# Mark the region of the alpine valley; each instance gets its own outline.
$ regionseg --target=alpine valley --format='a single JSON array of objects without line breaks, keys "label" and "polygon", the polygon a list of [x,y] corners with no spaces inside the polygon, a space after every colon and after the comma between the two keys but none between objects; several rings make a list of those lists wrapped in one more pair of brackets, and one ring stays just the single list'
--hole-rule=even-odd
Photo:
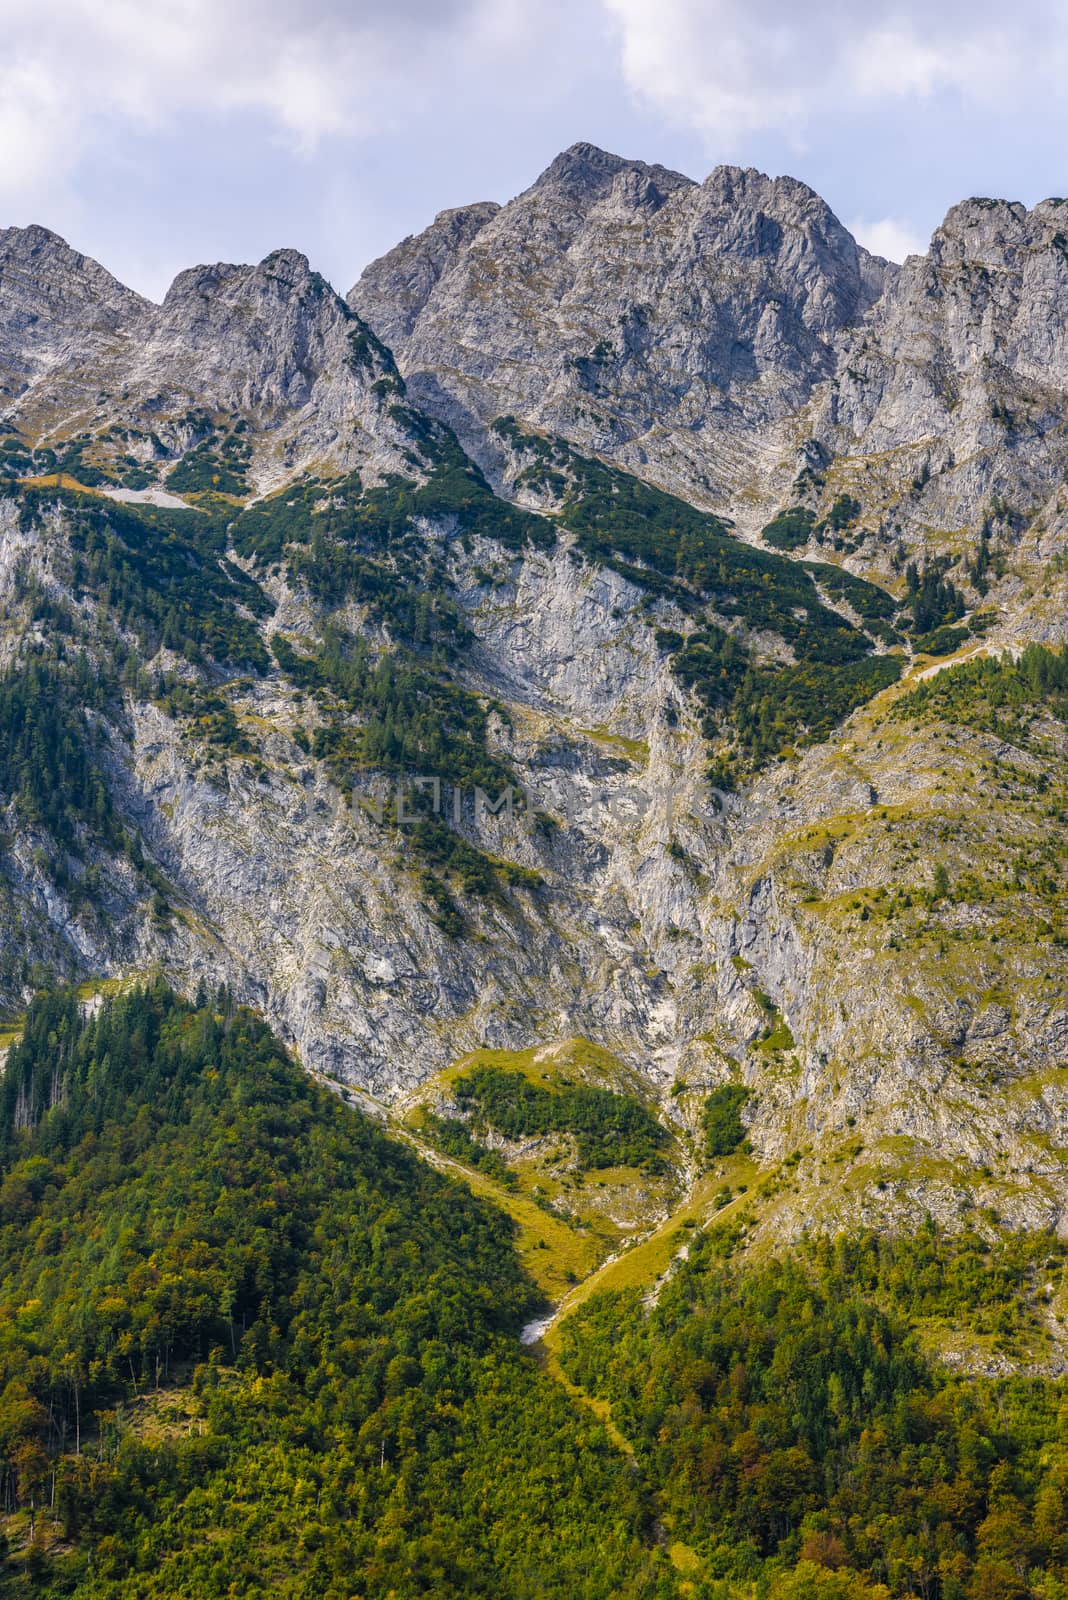
[{"label": "alpine valley", "polygon": [[0,234],[0,1596],[564,1600],[1068,1600],[1068,299],[1068,201],[965,200],[902,266],[870,256],[802,182],[721,166],[704,182],[576,144],[514,201],[450,210],[366,269],[345,300],[295,251],[183,271],[156,306],[40,226]]}]

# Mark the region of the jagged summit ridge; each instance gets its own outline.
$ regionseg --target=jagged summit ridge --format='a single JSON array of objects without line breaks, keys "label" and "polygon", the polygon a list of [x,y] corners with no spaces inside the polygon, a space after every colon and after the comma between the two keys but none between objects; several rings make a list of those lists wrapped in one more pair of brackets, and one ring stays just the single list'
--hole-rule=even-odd
[{"label": "jagged summit ridge", "polygon": [[[1051,313],[1064,291],[1063,202],[1050,198],[1029,210],[1015,202],[971,197],[950,210],[925,255],[900,268],[869,255],[809,185],[737,165],[718,165],[703,182],[579,142],[557,156],[529,188],[503,206],[489,201],[453,208],[366,269],[344,304],[297,250],[279,249],[255,265],[211,264],[181,272],[156,308],[45,228],[9,229],[0,236],[0,376],[7,417],[38,437],[54,429],[92,432],[113,422],[150,429],[172,450],[182,446],[169,414],[198,406],[244,414],[273,440],[255,471],[264,484],[316,459],[370,460],[390,433],[387,405],[368,392],[383,374],[349,363],[355,311],[395,354],[413,401],[455,427],[468,449],[493,473],[500,463],[489,424],[506,413],[736,516],[743,489],[758,525],[788,493],[805,439],[833,457],[867,457],[889,448],[915,451],[915,475],[932,483],[903,524],[975,518],[998,484],[1007,450],[1039,496],[1048,494],[1062,468],[1050,429],[1038,421],[1068,385],[1063,319]],[[1035,442],[1000,438],[993,418],[1035,416]]]},{"label": "jagged summit ridge", "polygon": [[812,459],[840,460],[843,480],[863,482],[882,541],[869,543],[863,560],[885,571],[898,537],[922,543],[931,525],[976,537],[989,509],[1012,495],[1035,508],[1054,496],[1068,466],[1054,422],[1068,395],[1065,301],[1068,294],[1067,206],[1053,197],[1029,209],[1013,201],[972,197],[951,208],[926,252],[897,267],[864,251],[809,185],[736,165],[718,166],[702,184],[580,144],[562,153],[529,189],[463,234],[430,229],[367,267],[348,299],[391,344],[414,398],[450,423],[489,471],[505,470],[488,425],[503,413],[610,459],[666,487],[723,509],[754,535],[779,507],[797,499],[796,476]]},{"label": "jagged summit ridge", "polygon": [[[416,399],[451,423],[475,453],[486,450],[484,428],[496,415],[511,413],[699,495],[714,490],[724,456],[749,458],[756,428],[778,425],[806,402],[815,386],[835,370],[835,338],[865,315],[896,270],[866,253],[813,191],[792,179],[772,179],[751,169],[719,167],[704,184],[579,144],[558,157],[533,185],[467,235],[444,239],[437,225],[368,267],[348,299],[393,346]],[[404,319],[383,317],[383,306],[404,303]]]},{"label": "jagged summit ridge", "polygon": [[587,142],[579,141],[560,153],[539,176],[525,193],[529,194],[540,189],[556,189],[565,191],[579,199],[593,200],[605,194],[622,175],[644,180],[665,195],[676,189],[693,186],[693,180],[664,166],[618,156]]},{"label": "jagged summit ridge", "polygon": [[0,372],[6,391],[8,420],[32,443],[90,440],[118,428],[145,462],[180,453],[206,438],[204,416],[217,428],[241,422],[250,429],[251,476],[267,487],[313,462],[329,460],[342,469],[397,470],[409,443],[389,412],[389,395],[374,389],[381,379],[400,387],[391,359],[344,301],[298,250],[276,249],[257,264],[210,263],[179,272],[158,306],[141,298],[45,229],[11,230],[0,238]]}]

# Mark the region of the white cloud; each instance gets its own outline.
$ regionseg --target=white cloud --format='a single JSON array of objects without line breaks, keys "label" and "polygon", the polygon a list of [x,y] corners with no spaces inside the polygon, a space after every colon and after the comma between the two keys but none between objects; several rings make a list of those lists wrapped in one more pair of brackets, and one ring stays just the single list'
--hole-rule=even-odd
[{"label": "white cloud", "polygon": [[903,262],[908,255],[921,255],[926,253],[929,243],[906,221],[891,217],[869,222],[861,217],[849,221],[846,225],[857,241],[872,253],[898,263]]},{"label": "white cloud", "polygon": [[[971,184],[1016,182],[1009,160],[1049,189],[1062,186],[1056,162],[1066,122],[1062,85],[1068,75],[1068,10],[1057,0],[913,0],[809,0],[583,0],[222,0],[0,0],[0,222],[43,220],[130,272],[155,293],[184,250],[250,252],[279,237],[295,238],[348,280],[341,254],[383,248],[445,205],[522,188],[562,145],[587,137],[695,172],[704,156],[787,165],[851,196],[843,204],[876,215],[857,224],[872,247],[893,257],[913,246],[905,218],[934,216]],[[941,133],[936,161],[901,168],[872,144],[906,122]],[[869,165],[882,200],[858,191]]]},{"label": "white cloud", "polygon": [[842,0],[816,0],[802,7],[793,0],[601,0],[617,31],[623,75],[632,92],[678,123],[698,130],[713,144],[735,146],[745,135],[767,130],[803,144],[809,129],[830,113],[852,112],[945,94],[1000,110],[1045,92],[1059,95],[1068,54],[1068,19],[1057,0],[1023,0],[1009,13],[1000,0],[939,0],[869,0],[861,9]]},{"label": "white cloud", "polygon": [[184,122],[236,113],[259,114],[290,147],[309,152],[330,135],[378,132],[403,115],[406,94],[427,72],[448,75],[460,52],[477,64],[479,48],[511,48],[524,25],[513,0],[302,0],[156,0],[39,0],[19,13],[5,6],[4,60],[0,65],[0,201],[27,198],[72,173],[101,133],[180,132]]},{"label": "white cloud", "polygon": [[73,137],[75,123],[56,77],[35,61],[14,59],[0,63],[0,192],[31,192],[50,179],[57,168],[63,165]]}]

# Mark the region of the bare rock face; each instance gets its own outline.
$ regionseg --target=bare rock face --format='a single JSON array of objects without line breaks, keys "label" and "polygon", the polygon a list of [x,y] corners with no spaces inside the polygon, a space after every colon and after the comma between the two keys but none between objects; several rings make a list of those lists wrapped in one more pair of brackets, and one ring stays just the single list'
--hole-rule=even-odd
[{"label": "bare rock face", "polygon": [[[604,461],[729,513],[740,537],[757,540],[774,510],[800,505],[802,531],[846,503],[823,545],[793,551],[878,578],[884,595],[818,573],[820,596],[881,655],[898,650],[916,685],[941,669],[897,618],[909,558],[958,584],[976,653],[1066,642],[1068,250],[1065,206],[969,200],[951,211],[925,254],[895,268],[868,255],[803,183],[722,166],[704,182],[576,144],[511,203],[451,210],[368,268],[344,302],[296,251],[184,271],[155,307],[41,228],[0,233],[0,664],[17,674],[63,624],[64,654],[105,670],[121,639],[124,663],[105,697],[74,710],[137,851],[111,843],[62,852],[7,784],[0,828],[0,991],[14,1006],[38,965],[71,977],[162,970],[190,989],[206,974],[264,1010],[314,1070],[388,1104],[480,1044],[524,1049],[581,1034],[614,1050],[665,1099],[733,1079],[753,1089],[750,1136],[761,1159],[801,1163],[792,1227],[830,1190],[854,1222],[906,1201],[951,1220],[976,1199],[1029,1226],[1067,1225],[1068,939],[1061,912],[1063,860],[1050,842],[1068,807],[1068,745],[1059,716],[1040,711],[1011,739],[1001,721],[897,708],[901,685],[881,691],[822,743],[787,744],[732,796],[711,796],[709,726],[688,678],[671,665],[685,633],[727,625],[766,662],[790,660],[818,699],[824,657],[800,658],[760,621],[760,564],[748,566],[745,623],[732,607],[733,549],[720,549],[717,601],[677,580],[670,509],[624,551],[612,545],[613,497],[629,487]],[[375,820],[345,791],[345,772],[367,779],[368,684],[384,696],[383,739],[407,721],[485,731],[484,755],[520,779],[538,826],[466,814],[452,831],[498,875],[489,894],[439,856],[439,883],[401,825]],[[131,468],[162,492],[175,465],[198,450],[207,475],[174,480],[215,532],[157,573],[159,524],[143,523],[135,557],[87,555],[86,522],[107,525],[107,501],[46,494],[49,479],[88,464],[103,495]],[[185,583],[223,640],[238,627],[259,632],[246,656],[180,654]],[[582,450],[605,503],[567,526],[567,448]],[[242,504],[286,488],[245,543]],[[450,424],[503,496],[498,502],[442,423]],[[549,514],[532,536],[509,500]],[[8,477],[46,485],[21,499]],[[314,676],[332,650],[341,676]],[[489,426],[506,413],[534,432]],[[758,709],[773,721],[776,678]],[[154,636],[136,612],[157,605]],[[385,694],[395,670],[409,697]]]},{"label": "bare rock face", "polygon": [[843,339],[835,378],[820,399],[813,429],[836,455],[859,462],[895,451],[886,479],[872,460],[875,494],[887,505],[912,475],[921,477],[914,520],[948,528],[977,527],[995,495],[1029,520],[1061,483],[1068,460],[1059,424],[1068,390],[1068,340],[1063,309],[1068,299],[1068,204],[1047,199],[1032,210],[1004,201],[971,199],[951,209],[924,257],[909,257],[864,325]]},{"label": "bare rock face", "polygon": [[[803,184],[733,167],[718,167],[702,186],[674,173],[578,144],[557,158],[533,186],[468,235],[461,228],[443,239],[439,223],[368,268],[348,299],[387,338],[383,303],[404,304],[404,319],[387,324],[400,365],[420,403],[444,416],[477,452],[485,423],[507,412],[643,471],[670,487],[684,487],[714,497],[743,474],[759,446],[758,434],[797,411],[835,367],[834,337],[864,314],[894,271],[861,249],[819,198]],[[446,242],[453,259],[440,263]],[[411,297],[418,281],[422,305]]]},{"label": "bare rock face", "polygon": [[952,209],[924,254],[895,267],[863,251],[814,192],[796,181],[732,167],[717,168],[703,184],[579,144],[556,159],[531,188],[501,209],[451,213],[367,268],[348,298],[390,342],[419,404],[448,420],[491,472],[502,466],[487,424],[502,413],[566,439],[682,495],[725,509],[753,537],[780,506],[801,500],[823,513],[836,492],[856,495],[875,538],[855,566],[889,576],[889,551],[900,543],[923,560],[932,526],[973,538],[1001,516],[1008,545],[1042,510],[1053,516],[1068,457],[1059,425],[1068,379],[1064,308],[1068,254],[1065,202],[1053,199],[1028,209],[1010,202],[971,198]]},{"label": "bare rock face", "polygon": [[98,263],[70,248],[59,236],[40,226],[0,230],[0,366],[10,393],[13,378],[25,380],[67,361],[95,340],[108,341],[130,327],[147,308],[148,302],[122,285]]},{"label": "bare rock face", "polygon": [[306,406],[325,372],[344,361],[351,321],[327,284],[297,251],[279,250],[254,267],[222,264],[192,268],[176,277],[154,317],[146,342],[129,376],[139,387],[158,380],[173,392],[214,409],[266,413]]},{"label": "bare rock face", "polygon": [[54,408],[84,402],[85,379],[81,385],[72,373],[94,367],[106,372],[123,355],[132,333],[150,307],[147,301],[122,285],[97,263],[69,247],[59,236],[40,226],[0,230],[0,403],[6,410],[13,402],[32,403],[32,387],[52,392],[46,404]]},{"label": "bare rock face", "polygon": [[[260,436],[255,472],[267,486],[302,466],[326,460],[345,468],[381,461],[389,469],[400,465],[405,439],[387,409],[399,391],[392,360],[300,252],[280,249],[255,266],[218,265],[191,269],[178,275],[145,331],[142,344],[123,373],[125,404],[138,414],[172,418],[190,409],[250,419]],[[384,379],[387,392],[376,393],[373,386]]]},{"label": "bare rock face", "polygon": [[7,417],[34,445],[95,437],[112,430],[155,437],[158,446],[176,455],[210,435],[211,427],[243,421],[256,447],[252,473],[267,486],[315,461],[393,471],[403,463],[409,437],[388,412],[402,389],[391,357],[299,251],[277,250],[255,267],[219,264],[181,272],[158,307],[122,287],[102,268],[41,228],[0,234],[0,373],[6,377]]},{"label": "bare rock face", "polygon": [[358,285],[361,314],[392,350],[408,338],[442,275],[451,269],[457,258],[501,208],[495,202],[485,202],[441,212],[419,237],[408,237],[365,270]]}]

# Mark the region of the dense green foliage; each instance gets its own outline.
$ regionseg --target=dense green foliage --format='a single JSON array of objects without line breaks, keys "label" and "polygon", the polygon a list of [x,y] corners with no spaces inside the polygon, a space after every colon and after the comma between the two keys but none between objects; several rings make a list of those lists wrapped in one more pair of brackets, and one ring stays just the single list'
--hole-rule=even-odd
[{"label": "dense green foliage", "polygon": [[962,646],[970,636],[969,627],[940,626],[925,634],[916,637],[912,640],[914,652],[939,656],[951,654]]},{"label": "dense green foliage", "polygon": [[173,511],[146,505],[127,505],[60,490],[22,489],[20,516],[25,527],[36,526],[51,507],[59,504],[67,515],[74,561],[71,577],[75,595],[87,593],[108,606],[120,625],[131,631],[147,651],[165,645],[200,665],[210,661],[263,669],[269,662],[253,618],[268,615],[272,605],[260,587],[224,557],[225,525],[204,511]]},{"label": "dense green foliage", "polygon": [[571,1133],[575,1138],[579,1160],[584,1167],[595,1169],[623,1165],[656,1166],[668,1136],[665,1129],[635,1097],[594,1086],[559,1082],[550,1089],[530,1082],[522,1073],[484,1066],[473,1068],[457,1081],[454,1092],[457,1103],[469,1116],[476,1132],[488,1125],[506,1137],[516,1139],[552,1133]]},{"label": "dense green foliage", "polygon": [[975,658],[947,668],[920,683],[896,702],[891,715],[898,719],[942,720],[984,730],[1017,744],[1030,742],[1030,728],[1044,717],[1068,724],[1068,653],[1030,643],[1016,661],[1009,655]]},{"label": "dense green foliage", "polygon": [[32,1507],[39,1541],[0,1577],[0,1593],[97,1597],[338,1597],[437,1596],[597,1597],[669,1594],[652,1576],[660,1563],[643,1548],[640,1488],[601,1430],[522,1354],[514,1334],[534,1299],[513,1252],[509,1220],[447,1181],[301,1074],[262,1025],[219,995],[212,1004],[184,1005],[159,987],[117,998],[88,1020],[69,994],[37,1002],[0,1084],[0,1503],[25,1538]]},{"label": "dense green foliage", "polygon": [[763,528],[761,536],[765,543],[778,550],[791,550],[802,547],[811,540],[816,519],[814,512],[803,507],[794,507],[779,513],[772,521]]},{"label": "dense green foliage", "polygon": [[[461,644],[468,637],[448,584],[443,555],[449,537],[482,538],[514,550],[551,543],[555,535],[549,522],[496,498],[478,467],[467,458],[450,430],[399,401],[389,409],[413,439],[412,466],[429,475],[422,483],[397,476],[367,491],[355,473],[337,479],[309,477],[244,510],[233,525],[233,539],[238,552],[269,564],[287,558],[291,576],[323,603],[335,605],[352,598],[367,606],[371,617],[389,626],[395,638],[416,646]],[[437,522],[446,530],[444,541],[426,536],[422,523]]]},{"label": "dense green foliage", "polygon": [[906,572],[906,605],[911,614],[913,630],[920,635],[927,635],[937,629],[957,622],[965,614],[964,600],[956,586],[945,575],[949,562],[949,557],[928,563],[921,572],[914,563],[909,563]]},{"label": "dense green foliage", "polygon": [[234,431],[221,436],[214,434],[191,450],[172,468],[167,477],[167,489],[177,494],[211,493],[239,497],[250,493],[246,473],[252,446],[238,433]]},{"label": "dense green foliage", "polygon": [[787,666],[756,666],[748,649],[724,629],[706,624],[685,638],[662,631],[658,638],[673,652],[673,669],[681,681],[694,689],[710,714],[704,727],[707,737],[716,738],[725,720],[733,730],[741,754],[749,762],[758,764],[793,744],[810,743],[826,737],[841,718],[897,679],[902,666],[899,657],[863,655],[831,665],[801,663]]},{"label": "dense green foliage", "polygon": [[[1043,1286],[1063,1272],[1065,1248],[1050,1236],[945,1237],[931,1224],[896,1240],[871,1234],[801,1243],[792,1261],[742,1259],[739,1225],[689,1235],[689,1251],[650,1309],[638,1290],[593,1296],[561,1324],[561,1362],[570,1379],[604,1402],[636,1453],[633,1465],[520,1349],[515,1332],[538,1302],[514,1255],[511,1222],[445,1179],[300,1073],[262,1024],[220,993],[188,1006],[159,985],[114,998],[88,1017],[71,994],[47,995],[33,1005],[0,1083],[0,1511],[10,1542],[0,1593],[95,1600],[282,1596],[348,1600],[471,1597],[724,1600],[744,1584],[775,1600],[1062,1600],[1068,1575],[1068,1407],[1062,1385],[1033,1378],[966,1380],[930,1363],[912,1331],[967,1326],[1013,1351],[1040,1335]],[[578,1084],[544,1088],[516,1074],[478,1067],[456,1084],[468,1122],[429,1116],[427,1132],[443,1149],[503,1182],[498,1158],[473,1137],[482,1122],[512,1136],[569,1130],[594,1165],[657,1152],[664,1135],[637,1101]],[[716,1102],[724,1140],[739,1109],[738,1094]],[[683,1548],[683,1579],[657,1546]]]},{"label": "dense green foliage", "polygon": [[0,794],[15,801],[23,821],[47,828],[59,844],[78,851],[86,838],[117,845],[123,835],[112,804],[97,748],[101,738],[89,716],[106,705],[106,691],[98,672],[79,654],[62,665],[44,658],[31,658],[0,675]]},{"label": "dense green foliage", "polygon": [[454,1117],[442,1117],[430,1112],[423,1112],[420,1130],[438,1148],[474,1169],[483,1173],[509,1188],[517,1187],[516,1174],[507,1166],[500,1154],[474,1137],[465,1122]]},{"label": "dense green foliage", "polygon": [[0,429],[0,477],[6,480],[13,480],[32,474],[35,470],[34,457],[31,448],[16,434],[6,434]]},{"label": "dense green foliage", "polygon": [[702,1116],[706,1153],[713,1160],[736,1152],[746,1142],[746,1130],[739,1114],[751,1095],[744,1085],[726,1084],[712,1090],[706,1100]]},{"label": "dense green foliage", "polygon": [[880,655],[865,657],[828,670],[807,664],[777,668],[771,667],[750,670],[742,680],[732,710],[741,749],[754,761],[766,760],[793,744],[807,744],[824,740],[849,713],[898,680],[902,665],[898,656]]},{"label": "dense green foliage", "polygon": [[846,602],[867,623],[890,623],[898,609],[897,603],[889,593],[876,585],[851,573],[844,568],[827,563],[805,562],[804,567],[835,600]]},{"label": "dense green foliage", "polygon": [[834,533],[838,533],[852,526],[860,516],[862,509],[861,503],[854,497],[846,493],[840,493],[835,499],[821,527]]},{"label": "dense green foliage", "polygon": [[[775,1593],[841,1600],[885,1584],[893,1595],[923,1595],[932,1600],[1024,1600],[1030,1593],[1060,1600],[1068,1574],[1066,1402],[1061,1386],[1039,1380],[975,1381],[956,1378],[926,1362],[908,1328],[905,1315],[951,1308],[960,1314],[1020,1292],[1015,1273],[990,1272],[996,1256],[975,1240],[955,1246],[927,1228],[915,1239],[820,1240],[799,1260],[742,1266],[730,1263],[731,1235],[725,1229],[691,1242],[689,1256],[648,1313],[635,1292],[593,1297],[563,1324],[563,1367],[572,1379],[612,1404],[614,1420],[634,1442],[670,1536],[685,1541],[715,1576],[763,1582],[799,1562],[790,1587],[777,1578]],[[1064,1251],[1047,1238],[1023,1249],[1033,1262]]]},{"label": "dense green foliage", "polygon": [[314,752],[328,762],[339,783],[348,788],[360,771],[372,770],[437,777],[447,784],[477,786],[495,793],[515,779],[508,768],[487,750],[488,711],[481,699],[410,655],[390,650],[374,656],[363,639],[329,627],[315,657],[299,655],[282,635],[276,635],[271,644],[281,669],[300,687],[319,694],[330,719],[315,732]]}]

